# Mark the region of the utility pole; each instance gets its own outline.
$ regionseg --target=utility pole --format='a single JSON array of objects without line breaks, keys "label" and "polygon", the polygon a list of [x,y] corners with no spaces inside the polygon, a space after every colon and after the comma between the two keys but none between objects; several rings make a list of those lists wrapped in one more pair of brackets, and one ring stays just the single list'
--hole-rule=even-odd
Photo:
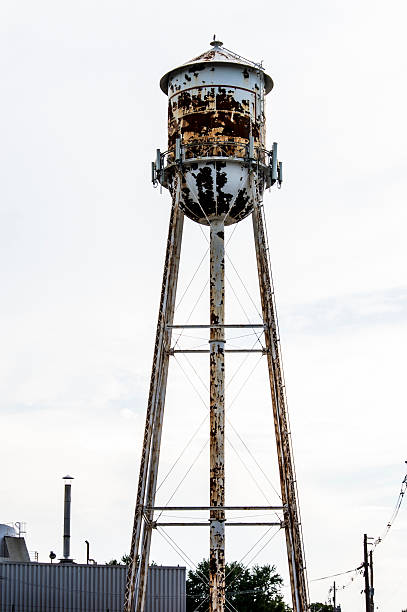
[{"label": "utility pole", "polygon": [[368,537],[367,539],[367,534],[364,534],[364,563],[363,563],[365,583],[365,594],[366,612],[371,612],[371,599],[370,595],[369,574],[369,565],[368,558],[367,543]]},{"label": "utility pole", "polygon": [[334,612],[336,612],[336,583],[334,580],[333,587],[333,608]]},{"label": "utility pole", "polygon": [[371,612],[374,612],[374,591],[373,570],[373,553],[372,549],[369,553],[370,569],[370,590],[371,608]]}]

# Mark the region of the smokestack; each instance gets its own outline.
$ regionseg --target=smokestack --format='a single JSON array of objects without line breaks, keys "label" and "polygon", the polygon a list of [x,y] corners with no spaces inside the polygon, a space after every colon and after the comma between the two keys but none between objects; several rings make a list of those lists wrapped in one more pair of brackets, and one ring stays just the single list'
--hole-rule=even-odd
[{"label": "smokestack", "polygon": [[59,560],[62,563],[73,563],[73,561],[70,557],[70,530],[71,508],[71,481],[74,478],[68,475],[62,478],[66,481],[64,488],[64,521],[63,544],[63,558]]}]

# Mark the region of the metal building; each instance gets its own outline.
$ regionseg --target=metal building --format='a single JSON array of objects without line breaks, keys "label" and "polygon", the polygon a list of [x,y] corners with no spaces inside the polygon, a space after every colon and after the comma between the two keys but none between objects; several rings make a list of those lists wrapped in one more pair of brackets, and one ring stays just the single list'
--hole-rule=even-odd
[{"label": "metal building", "polygon": [[[94,565],[35,563],[9,563],[0,563],[0,612],[122,612],[126,578],[126,565]],[[146,612],[186,612],[186,571],[184,567],[150,566],[147,585]]]},{"label": "metal building", "polygon": [[[232,508],[225,505],[225,364],[229,353],[227,332],[235,328],[257,328],[263,342],[259,349],[245,348],[237,352],[259,352],[265,356],[269,377],[280,480],[282,506],[262,508],[281,511],[282,518],[279,523],[256,523],[281,526],[285,531],[288,563],[294,612],[305,612],[308,608],[308,592],[296,482],[281,360],[281,354],[262,199],[264,188],[282,184],[282,165],[277,158],[277,144],[266,150],[265,96],[273,89],[273,82],[262,66],[224,48],[223,43],[214,39],[209,50],[165,74],[160,81],[161,90],[168,96],[168,151],[158,151],[152,167],[152,181],[170,191],[172,202],[166,253],[139,478],[124,612],[144,612],[151,539],[153,531],[176,523],[161,523],[156,512],[187,509],[156,506],[155,502],[165,399],[170,357],[176,353],[189,352],[171,344],[173,328],[196,329],[208,334],[209,349],[194,351],[208,353],[210,470],[209,505],[204,507],[188,506],[188,510],[207,510],[209,531],[209,568],[208,603],[210,612],[224,612],[228,607],[225,591],[225,533],[228,528],[228,512],[233,509],[260,510],[248,501],[246,506]],[[251,214],[252,218],[262,316],[262,324],[225,322],[225,234],[228,226],[239,222]],[[199,325],[174,325],[174,314],[184,217],[209,228],[209,320]],[[184,523],[185,528],[205,523]]]}]

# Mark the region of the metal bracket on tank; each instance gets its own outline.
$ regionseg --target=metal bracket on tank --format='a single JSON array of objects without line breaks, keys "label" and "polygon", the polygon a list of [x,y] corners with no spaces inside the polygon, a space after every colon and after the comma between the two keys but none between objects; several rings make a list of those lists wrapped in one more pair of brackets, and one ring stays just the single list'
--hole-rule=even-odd
[{"label": "metal bracket on tank", "polygon": [[[174,148],[170,151],[161,152],[158,148],[156,152],[156,161],[152,163],[152,182],[155,188],[159,185],[167,187],[167,177],[169,169],[174,166],[182,168],[185,161],[192,162],[199,161],[203,159],[226,160],[247,164],[251,172],[256,169],[264,173],[265,177],[266,189],[277,183],[277,188],[281,188],[283,179],[282,166],[282,162],[278,161],[277,152],[277,143],[274,143],[271,151],[262,148],[256,147],[254,138],[251,135],[247,144],[224,141],[207,141],[205,144],[207,148],[207,155],[200,154],[198,158],[190,157],[186,161],[185,157],[190,147],[192,148],[196,146],[195,142],[188,145],[183,145],[181,137],[177,137]],[[213,155],[213,147],[230,147],[234,145],[239,148],[245,150],[244,156],[217,155]],[[265,161],[268,157],[268,165]],[[171,153],[172,159],[168,158]]]},{"label": "metal bracket on tank", "polygon": [[[169,152],[161,152],[160,149],[157,149],[156,156],[156,161],[151,164],[152,169],[152,173],[151,178],[154,188],[159,184],[162,186],[166,186],[165,166],[165,162]],[[172,163],[179,167],[182,167],[183,157],[182,144],[181,137],[178,137],[175,143],[174,160]]]}]

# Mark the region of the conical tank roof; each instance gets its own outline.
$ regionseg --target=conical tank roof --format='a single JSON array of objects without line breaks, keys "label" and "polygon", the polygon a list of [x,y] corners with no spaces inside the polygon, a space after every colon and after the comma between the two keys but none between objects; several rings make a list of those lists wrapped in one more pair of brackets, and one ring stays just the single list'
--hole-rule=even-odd
[{"label": "conical tank roof", "polygon": [[242,66],[248,66],[263,71],[265,82],[265,90],[266,94],[270,92],[273,87],[273,82],[270,76],[264,72],[264,69],[261,64],[258,64],[242,57],[230,50],[223,48],[223,43],[220,41],[214,40],[210,43],[212,48],[178,67],[167,72],[160,80],[160,87],[165,94],[168,94],[168,82],[171,74],[185,67],[189,67],[197,64],[208,63],[221,64],[226,63],[230,64],[231,63]]}]

